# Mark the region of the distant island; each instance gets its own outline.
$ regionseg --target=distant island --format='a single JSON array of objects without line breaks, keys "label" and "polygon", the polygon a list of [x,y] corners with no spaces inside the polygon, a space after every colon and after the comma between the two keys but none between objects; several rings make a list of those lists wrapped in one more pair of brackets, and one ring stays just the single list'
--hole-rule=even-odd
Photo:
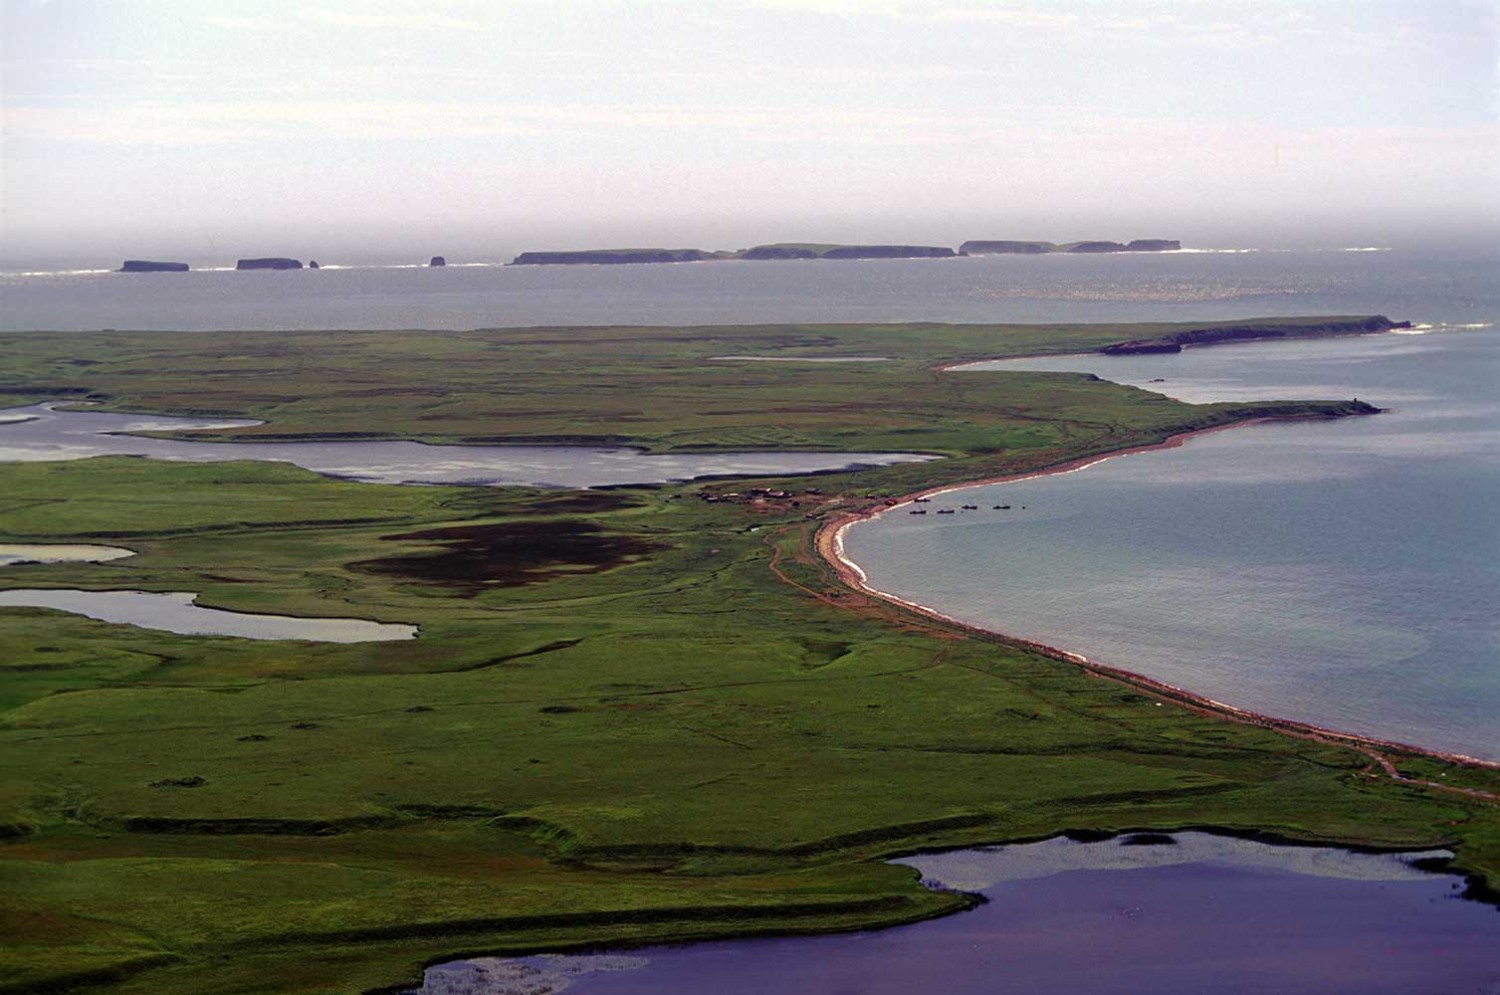
[{"label": "distant island", "polygon": [[[1031,255],[1058,253],[1095,254],[1130,252],[1159,252],[1181,250],[1181,242],[1174,239],[1138,239],[1127,242],[1090,240],[1062,243],[1020,240],[970,240],[957,247],[898,244],[856,244],[791,242],[762,244],[739,250],[708,250],[693,248],[618,248],[521,252],[508,265],[591,265],[673,263],[730,260],[755,261],[790,260],[849,260],[939,258],[1000,254]],[[239,258],[235,270],[299,270],[305,267],[301,260],[285,257]],[[187,262],[126,260],[118,272],[188,272]],[[447,260],[442,256],[432,256],[427,266],[444,267]],[[310,261],[307,268],[319,269],[318,261]]]},{"label": "distant island", "polygon": [[267,257],[263,258],[250,258],[237,260],[236,270],[259,270],[263,269],[278,270],[298,270],[303,268],[303,264],[299,260],[281,257]]},{"label": "distant island", "polygon": [[1139,239],[1126,243],[1107,241],[1083,241],[1060,244],[1040,241],[971,241],[963,243],[957,250],[944,246],[890,244],[780,243],[763,244],[736,251],[681,248],[629,248],[522,252],[508,265],[579,265],[668,263],[731,260],[759,261],[771,260],[871,259],[944,258],[973,255],[1006,254],[1152,252],[1179,250],[1180,241],[1163,239]]},{"label": "distant island", "polygon": [[117,272],[128,273],[167,272],[185,272],[189,270],[189,264],[181,262],[138,260],[125,260],[122,266]]},{"label": "distant island", "polygon": [[510,265],[565,265],[662,263],[689,262],[735,257],[733,253],[719,253],[697,249],[625,248],[611,249],[552,251],[528,251],[516,256]]},{"label": "distant island", "polygon": [[1150,252],[1173,251],[1182,249],[1180,241],[1168,239],[1138,239],[1125,243],[1098,240],[1082,241],[1061,244],[1043,241],[1014,241],[1008,240],[982,241],[969,241],[962,244],[959,250],[960,255],[1081,253]]},{"label": "distant island", "polygon": [[959,254],[949,247],[906,245],[852,245],[805,243],[777,243],[756,246],[737,253],[736,258],[749,260],[814,259],[878,259],[901,258],[942,258],[953,257]]}]

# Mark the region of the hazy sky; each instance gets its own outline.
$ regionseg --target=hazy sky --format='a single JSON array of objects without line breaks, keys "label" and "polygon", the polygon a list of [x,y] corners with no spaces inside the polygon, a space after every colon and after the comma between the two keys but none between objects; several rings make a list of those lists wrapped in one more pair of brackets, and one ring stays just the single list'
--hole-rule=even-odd
[{"label": "hazy sky", "polygon": [[733,248],[770,240],[911,241],[951,245],[968,238],[1179,237],[1194,244],[1387,243],[1425,228],[1492,232],[1500,221],[1499,0],[1236,0],[1232,2],[884,0],[496,0],[484,3],[91,2],[3,0],[3,220],[6,257],[96,253],[205,259],[245,255],[431,254],[493,259],[523,249],[637,244]]}]

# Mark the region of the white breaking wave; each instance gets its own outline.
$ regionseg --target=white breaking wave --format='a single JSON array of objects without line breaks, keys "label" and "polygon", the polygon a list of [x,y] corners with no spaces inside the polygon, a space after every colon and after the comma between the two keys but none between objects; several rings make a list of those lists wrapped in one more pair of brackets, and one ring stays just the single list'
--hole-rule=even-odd
[{"label": "white breaking wave", "polygon": [[1432,333],[1442,333],[1483,330],[1494,327],[1494,323],[1487,322],[1465,323],[1414,323],[1411,328],[1403,329],[1392,329],[1392,334],[1409,335],[1420,335]]}]

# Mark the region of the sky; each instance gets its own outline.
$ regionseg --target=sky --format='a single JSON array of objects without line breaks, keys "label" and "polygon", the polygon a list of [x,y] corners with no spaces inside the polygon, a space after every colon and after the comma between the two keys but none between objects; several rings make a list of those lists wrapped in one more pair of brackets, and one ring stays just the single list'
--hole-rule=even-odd
[{"label": "sky", "polygon": [[404,256],[499,259],[523,250],[638,245],[732,249],[769,241],[910,242],[951,246],[968,239],[1179,238],[1190,245],[1375,245],[1429,237],[1493,238],[1500,222],[1500,0],[1175,0],[994,0],[494,0],[485,3],[0,0],[0,256],[223,259],[249,254]]}]

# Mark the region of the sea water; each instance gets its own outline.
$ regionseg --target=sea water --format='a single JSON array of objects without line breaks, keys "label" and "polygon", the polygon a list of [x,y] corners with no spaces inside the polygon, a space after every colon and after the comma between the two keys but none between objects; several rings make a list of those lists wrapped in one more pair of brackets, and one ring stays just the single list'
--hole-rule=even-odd
[{"label": "sea water", "polygon": [[847,530],[844,549],[866,571],[870,585],[981,626],[1057,646],[1252,711],[1489,759],[1500,759],[1500,539],[1496,508],[1500,490],[1500,329],[1446,327],[1422,334],[1194,348],[1177,355],[1116,358],[1095,355],[990,364],[951,372],[952,376],[1002,377],[1019,368],[1078,369],[1196,401],[1258,397],[1357,397],[1389,410],[1377,416],[1331,421],[1262,424],[1194,437],[1178,448],[1118,456],[1070,473],[955,491],[932,499],[930,510],[976,503],[981,510],[916,517],[899,508]]},{"label": "sea water", "polygon": [[905,321],[997,322],[1188,321],[1273,315],[1386,313],[1395,318],[1464,322],[1492,320],[1497,260],[1461,254],[1327,250],[964,257],[910,260],[731,261],[655,265],[378,267],[289,271],[196,270],[186,273],[124,274],[97,270],[110,262],[93,260],[94,271],[45,270],[0,272],[0,330],[432,329],[631,324],[682,325],[781,322],[872,322]]}]

